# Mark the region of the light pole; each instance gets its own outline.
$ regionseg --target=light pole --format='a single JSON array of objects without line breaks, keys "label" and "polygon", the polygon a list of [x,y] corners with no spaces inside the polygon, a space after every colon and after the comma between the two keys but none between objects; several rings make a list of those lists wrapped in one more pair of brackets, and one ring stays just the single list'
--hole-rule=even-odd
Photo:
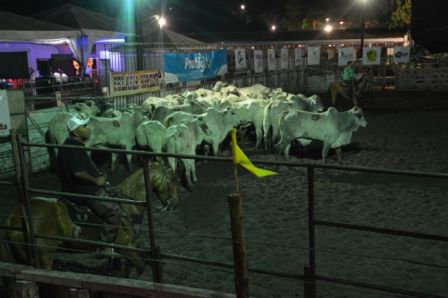
[{"label": "light pole", "polygon": [[141,9],[141,4],[139,0],[134,0],[134,4],[133,6],[134,12],[134,17],[135,31],[136,37],[135,42],[137,42],[136,47],[137,69],[138,70],[143,70],[143,54],[141,42],[143,41],[142,36],[141,13],[140,14]]},{"label": "light pole", "polygon": [[359,0],[359,1],[361,4],[361,33],[360,52],[360,57],[362,60],[363,56],[364,41],[365,29],[365,9],[367,0]]},{"label": "light pole", "polygon": [[161,51],[161,71],[162,81],[162,85],[165,86],[165,80],[164,61],[164,34],[163,30],[164,28],[167,24],[166,18],[164,16],[160,16],[156,15],[155,17],[158,23],[160,29],[160,33]]}]

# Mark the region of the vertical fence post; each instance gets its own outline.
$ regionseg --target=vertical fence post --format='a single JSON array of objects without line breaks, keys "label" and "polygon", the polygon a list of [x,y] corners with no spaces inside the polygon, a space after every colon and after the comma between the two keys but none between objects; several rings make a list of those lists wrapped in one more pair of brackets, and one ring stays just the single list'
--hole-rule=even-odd
[{"label": "vertical fence post", "polygon": [[308,278],[306,282],[309,284],[309,298],[315,298],[316,296],[315,273],[316,273],[315,252],[315,235],[314,212],[314,168],[311,166],[307,166],[308,190],[308,224],[309,234],[308,232],[309,240],[309,263]]},{"label": "vertical fence post", "polygon": [[233,252],[235,276],[235,287],[236,293],[238,298],[245,298],[249,297],[248,288],[248,272],[246,258],[245,242],[243,220],[243,214],[242,209],[241,198],[239,194],[236,193],[228,195],[228,200],[231,224]]},{"label": "vertical fence post", "polygon": [[155,236],[154,229],[154,223],[152,206],[151,199],[151,193],[152,189],[150,183],[150,175],[148,165],[148,157],[145,155],[141,157],[143,169],[145,188],[147,214],[148,220],[149,237],[150,243],[152,263],[153,281],[159,283],[163,283],[162,272],[162,268],[160,260],[160,248],[156,246]]},{"label": "vertical fence post", "polygon": [[15,130],[11,130],[11,141],[16,174],[17,183],[19,194],[20,206],[20,210],[22,218],[23,238],[29,245],[27,245],[27,251],[30,264],[39,267],[40,265],[38,261],[36,245],[36,241],[32,219],[32,215],[30,205],[30,200],[28,190],[29,185],[26,161],[22,146],[21,145],[21,136],[17,134]]}]

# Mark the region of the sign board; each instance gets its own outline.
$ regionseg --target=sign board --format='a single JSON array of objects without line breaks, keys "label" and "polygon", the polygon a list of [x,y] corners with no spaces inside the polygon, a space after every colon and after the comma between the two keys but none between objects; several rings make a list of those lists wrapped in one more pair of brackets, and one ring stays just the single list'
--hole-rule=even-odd
[{"label": "sign board", "polygon": [[254,50],[254,69],[255,73],[262,73],[264,69],[263,64],[263,51],[261,50]]},{"label": "sign board", "polygon": [[[164,60],[165,82],[168,83],[184,82],[189,81],[204,80],[217,77],[227,73],[227,52],[226,48],[221,50],[217,50],[200,52],[182,53],[163,53]],[[244,59],[244,65],[246,63]]]},{"label": "sign board", "polygon": [[395,47],[394,49],[392,62],[393,61],[395,63],[408,63],[410,59],[410,47]]},{"label": "sign board", "polygon": [[308,51],[307,64],[310,65],[319,65],[320,63],[320,47],[308,47]]},{"label": "sign board", "polygon": [[0,90],[0,137],[9,136],[10,134],[11,125],[11,121],[9,107],[8,101],[7,92],[6,90]]},{"label": "sign board", "polygon": [[246,58],[245,49],[243,48],[236,48],[235,51],[235,68],[237,71],[240,70],[246,70]]},{"label": "sign board", "polygon": [[282,48],[280,54],[280,69],[288,69],[289,63],[288,58],[289,60],[288,53],[288,48]]},{"label": "sign board", "polygon": [[352,47],[346,47],[342,48],[338,48],[338,65],[341,66],[346,66],[349,61],[354,61],[356,60],[355,49]]},{"label": "sign board", "polygon": [[275,49],[271,49],[273,48],[267,50],[268,60],[268,71],[275,71],[277,68],[277,63],[275,53]]},{"label": "sign board", "polygon": [[363,50],[363,55],[362,64],[365,65],[379,65],[381,61],[381,47],[365,47]]},{"label": "sign board", "polygon": [[303,62],[302,55],[303,55],[302,48],[295,48],[294,51],[294,66],[297,67],[303,66]]},{"label": "sign board", "polygon": [[160,71],[156,70],[146,70],[144,71],[129,72],[113,73],[111,75],[111,96],[116,96],[139,93],[140,92],[149,92],[156,91],[160,89],[160,81],[161,75]]}]

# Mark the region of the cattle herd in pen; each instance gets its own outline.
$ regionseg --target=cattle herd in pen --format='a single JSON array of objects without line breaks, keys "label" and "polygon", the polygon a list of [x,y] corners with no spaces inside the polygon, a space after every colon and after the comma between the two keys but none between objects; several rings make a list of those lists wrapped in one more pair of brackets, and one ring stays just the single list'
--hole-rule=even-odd
[{"label": "cattle herd in pen", "polygon": [[[75,113],[90,118],[91,137],[85,142],[88,147],[109,146],[120,147],[130,150],[135,146],[156,152],[195,155],[200,145],[206,154],[218,155],[221,144],[233,127],[243,130],[251,125],[255,131],[256,149],[264,144],[264,149],[282,153],[288,159],[291,143],[296,140],[305,146],[313,140],[323,141],[322,158],[324,162],[330,148],[335,148],[339,161],[341,157],[340,147],[349,143],[353,132],[367,125],[361,109],[356,106],[346,111],[339,111],[332,106],[325,111],[319,96],[315,95],[291,94],[279,89],[272,89],[259,84],[248,87],[238,88],[233,85],[218,81],[212,89],[201,89],[167,96],[163,98],[155,97],[148,97],[141,106],[131,105],[121,112],[112,108],[100,110],[93,100],[72,105],[67,112],[60,112],[50,122],[48,128],[48,136],[52,143],[62,144],[68,136],[67,121]],[[184,169],[183,173],[188,189],[197,179],[195,168],[195,161],[191,159],[180,159]],[[168,165],[176,172],[177,162],[176,158],[167,158]],[[112,165],[114,169],[116,162],[116,155],[112,154]],[[127,160],[130,165],[132,155],[128,155]]]}]

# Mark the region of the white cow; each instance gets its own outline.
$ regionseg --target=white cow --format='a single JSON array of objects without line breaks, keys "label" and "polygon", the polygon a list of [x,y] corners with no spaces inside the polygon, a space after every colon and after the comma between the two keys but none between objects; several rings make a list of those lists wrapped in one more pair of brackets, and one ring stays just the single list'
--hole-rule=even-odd
[{"label": "white cow", "polygon": [[[124,147],[127,150],[131,150],[135,144],[135,137],[136,125],[134,117],[129,112],[123,112],[120,117],[111,118],[101,117],[91,117],[88,125],[91,130],[91,135],[86,142],[86,146],[88,147],[101,146],[99,147],[116,146]],[[117,154],[112,154],[112,165],[111,163],[112,170],[115,169],[116,164]],[[132,154],[127,155],[128,166],[130,169],[131,165]]]},{"label": "white cow", "polygon": [[[59,145],[64,143],[64,142],[69,136],[67,125],[69,119],[76,115],[77,115],[81,118],[88,118],[92,116],[96,115],[100,112],[99,109],[93,100],[86,100],[85,102],[81,102],[70,105],[67,112],[61,112],[56,114],[48,124],[48,129],[46,133],[46,137],[48,142]],[[57,150],[54,151],[57,152]]]},{"label": "white cow", "polygon": [[190,122],[196,119],[200,119],[208,128],[208,134],[204,137],[204,141],[210,144],[214,155],[218,154],[219,147],[220,143],[224,140],[232,128],[236,126],[240,121],[231,107],[227,108],[222,111],[219,111],[212,107],[207,109],[205,113],[197,115],[183,112],[175,112],[165,118],[164,124],[165,123],[167,127],[174,125],[186,123]]},{"label": "white cow", "polygon": [[176,106],[182,104],[183,100],[181,101],[180,102],[178,97],[174,98],[171,96],[167,96],[166,98],[154,97],[149,97],[142,103],[141,107],[143,111],[144,112],[148,114],[152,115],[154,110],[158,107],[161,106],[169,107]]},{"label": "white cow", "polygon": [[[67,126],[68,120],[74,116],[74,113],[60,112],[55,115],[49,123],[47,133],[49,142],[55,144],[59,145],[64,143],[64,141],[68,138],[69,134],[68,128]],[[83,119],[88,116],[83,117],[81,115],[83,114],[79,114]]]},{"label": "white cow", "polygon": [[256,135],[256,143],[255,148],[258,148],[260,144],[263,137],[262,130],[263,132],[263,122],[264,108],[269,102],[265,100],[255,99],[246,99],[246,100],[239,102],[234,103],[232,106],[236,114],[239,118],[241,124],[245,124],[250,123],[254,126]]},{"label": "white cow", "polygon": [[[166,150],[168,153],[181,154],[195,155],[197,145],[201,144],[205,137],[208,133],[207,126],[198,119],[185,124],[173,125],[167,129],[166,138]],[[192,191],[192,181],[197,183],[197,179],[194,159],[190,159],[180,158],[184,166],[184,173],[188,189]],[[174,172],[176,172],[176,158],[170,157],[168,159],[169,165]]]},{"label": "white cow", "polygon": [[137,143],[141,146],[147,146],[154,152],[159,153],[163,152],[165,145],[165,141],[167,128],[163,124],[158,121],[152,120],[142,122],[137,128],[136,133]]},{"label": "white cow", "polygon": [[192,102],[180,105],[174,106],[160,106],[158,107],[153,111],[152,120],[157,120],[163,122],[166,117],[172,113],[178,111],[182,111],[191,113],[195,114],[199,114],[204,112],[204,107],[197,102],[193,101]]},{"label": "white cow", "polygon": [[238,88],[238,89],[240,96],[244,97],[257,98],[268,98],[270,93],[271,93],[271,89],[263,85],[259,84],[255,84],[249,87]]},{"label": "white cow", "polygon": [[339,162],[342,160],[341,149],[340,147],[351,142],[351,137],[353,132],[357,131],[359,127],[365,127],[367,123],[360,108],[356,106],[349,110],[342,112],[338,112],[335,108],[331,108],[322,113],[314,113],[297,110],[286,111],[281,114],[279,120],[280,134],[281,138],[276,148],[283,151],[285,158],[289,158],[289,150],[291,145],[291,141],[298,139],[302,145],[307,145],[313,140],[319,140],[323,142],[322,155],[323,162],[325,163],[326,157],[330,148],[335,148]]},{"label": "white cow", "polygon": [[[279,134],[278,122],[279,116],[281,113],[287,110],[294,110],[294,109],[311,112],[319,112],[323,111],[323,106],[320,100],[319,96],[315,95],[308,97],[301,95],[293,95],[291,94],[286,97],[282,96],[276,100],[274,100],[267,104],[264,110],[263,115],[263,137],[266,150],[270,142],[268,137],[271,128],[272,128],[271,141],[274,142],[276,141]],[[284,98],[285,100],[280,99]]]},{"label": "white cow", "polygon": [[83,102],[78,102],[70,106],[69,107],[69,112],[78,113],[82,113],[88,116],[89,117],[98,115],[101,112],[99,108],[93,100],[87,100]]}]

